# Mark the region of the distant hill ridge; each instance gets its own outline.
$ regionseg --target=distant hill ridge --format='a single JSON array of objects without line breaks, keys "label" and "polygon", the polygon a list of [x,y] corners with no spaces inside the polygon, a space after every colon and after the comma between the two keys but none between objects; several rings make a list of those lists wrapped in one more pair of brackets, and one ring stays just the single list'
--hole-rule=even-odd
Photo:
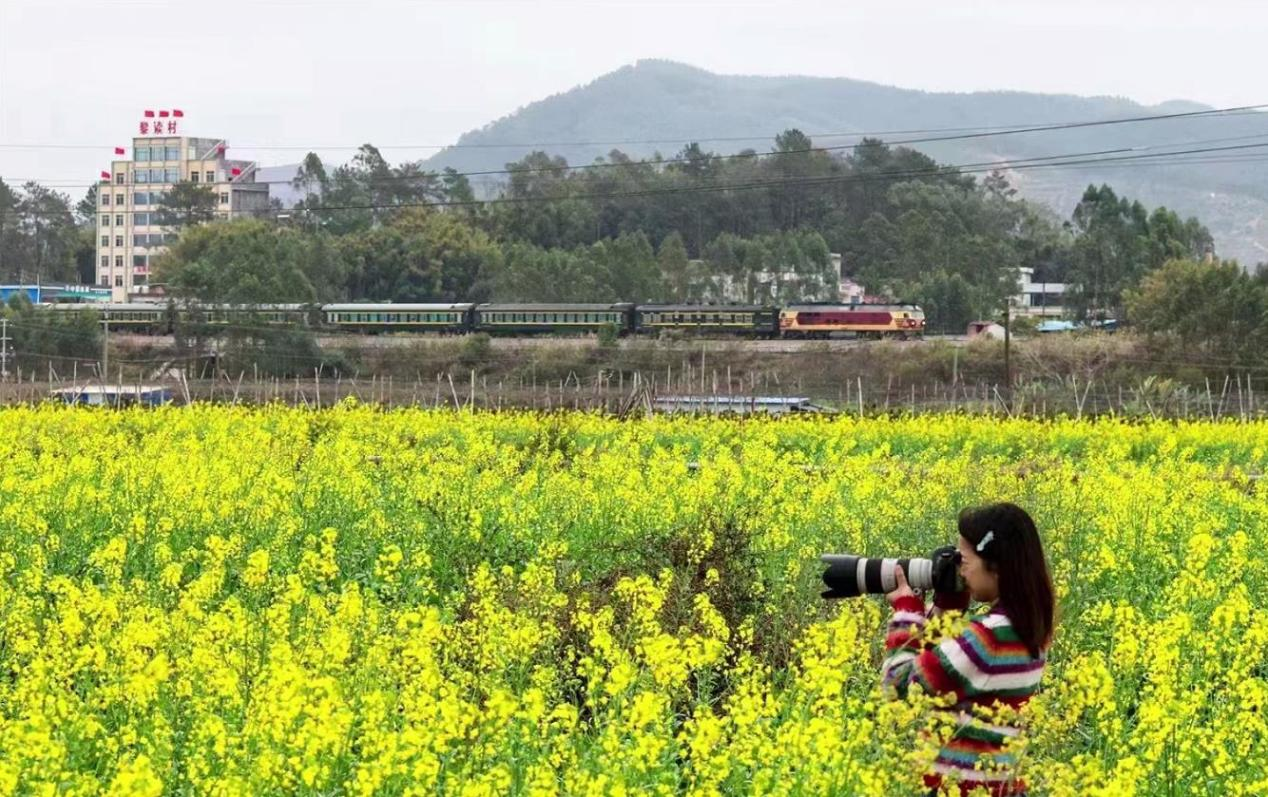
[{"label": "distant hill ridge", "polygon": [[[1207,111],[1212,107],[1181,99],[1147,107],[1125,98],[1038,94],[1010,91],[959,93],[917,91],[844,78],[720,75],[672,61],[644,60],[602,76],[585,85],[543,99],[459,137],[459,147],[442,150],[425,162],[427,169],[497,170],[538,148],[566,158],[570,164],[587,164],[617,148],[634,157],[673,156],[689,141],[699,141],[704,148],[724,155],[745,149],[770,150],[775,134],[791,127],[810,134],[820,147],[853,143],[862,131],[892,141],[947,133],[880,132],[1032,125]],[[1247,267],[1268,258],[1268,145],[1264,149],[1186,156],[1191,162],[1165,165],[1107,164],[1012,172],[1009,179],[1026,195],[1066,217],[1088,184],[1107,182],[1120,194],[1198,217],[1214,232],[1220,256],[1238,258]],[[912,144],[908,145],[950,164],[1024,158],[1129,147],[1186,149],[1268,143],[1268,113],[1244,113]]]}]

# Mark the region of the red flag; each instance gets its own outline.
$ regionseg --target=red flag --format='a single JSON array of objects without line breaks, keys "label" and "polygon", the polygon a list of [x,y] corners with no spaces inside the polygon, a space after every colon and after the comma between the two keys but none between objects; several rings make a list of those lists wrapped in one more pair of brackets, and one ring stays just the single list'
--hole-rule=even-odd
[{"label": "red flag", "polygon": [[126,150],[121,147],[115,147],[113,152],[117,155],[126,155]]},{"label": "red flag", "polygon": [[241,174],[241,169],[239,168],[232,168],[231,171],[231,175],[232,175],[236,176]]},{"label": "red flag", "polygon": [[155,114],[153,110],[144,110],[144,118],[154,118]]},{"label": "red flag", "polygon": [[101,171],[100,174],[101,178],[108,180],[112,177],[110,173],[105,171]]},{"label": "red flag", "polygon": [[183,110],[175,109],[171,112],[173,117],[178,118],[183,118]]},{"label": "red flag", "polygon": [[160,118],[166,118],[169,116],[169,112],[166,110],[161,110],[157,113]]},{"label": "red flag", "polygon": [[222,144],[217,146],[217,154],[222,156],[225,154],[226,146]]}]

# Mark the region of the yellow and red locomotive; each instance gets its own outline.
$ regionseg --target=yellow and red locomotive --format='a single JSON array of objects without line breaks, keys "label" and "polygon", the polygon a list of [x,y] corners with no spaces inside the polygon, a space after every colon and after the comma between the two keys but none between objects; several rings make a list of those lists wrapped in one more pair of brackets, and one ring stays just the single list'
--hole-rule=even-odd
[{"label": "yellow and red locomotive", "polygon": [[835,332],[853,333],[858,336],[876,338],[894,337],[906,339],[923,337],[925,322],[924,311],[914,304],[805,304],[781,307],[779,321],[780,335],[785,338],[816,338],[825,339]]}]

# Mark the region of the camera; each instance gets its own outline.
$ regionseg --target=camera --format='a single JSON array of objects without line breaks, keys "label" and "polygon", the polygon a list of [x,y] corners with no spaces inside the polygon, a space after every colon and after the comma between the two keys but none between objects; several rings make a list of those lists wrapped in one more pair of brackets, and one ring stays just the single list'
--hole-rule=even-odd
[{"label": "camera", "polygon": [[828,566],[822,577],[827,588],[820,596],[826,599],[852,597],[867,594],[883,594],[893,590],[897,585],[895,571],[900,565],[912,590],[933,590],[937,592],[960,592],[966,587],[959,573],[960,555],[954,546],[943,546],[934,550],[928,558],[886,558],[876,559],[846,554],[824,554],[819,558]]}]

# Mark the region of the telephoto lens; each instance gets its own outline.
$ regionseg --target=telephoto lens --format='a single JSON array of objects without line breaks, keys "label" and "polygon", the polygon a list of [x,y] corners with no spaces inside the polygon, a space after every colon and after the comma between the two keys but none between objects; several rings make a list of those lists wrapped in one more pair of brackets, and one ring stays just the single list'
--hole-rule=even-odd
[{"label": "telephoto lens", "polygon": [[823,554],[820,559],[828,566],[822,577],[828,589],[820,594],[825,599],[853,597],[866,594],[886,594],[897,587],[896,569],[901,566],[912,589],[957,592],[964,588],[958,573],[959,555],[954,546],[944,546],[933,551],[929,558],[870,558],[846,554]]}]

